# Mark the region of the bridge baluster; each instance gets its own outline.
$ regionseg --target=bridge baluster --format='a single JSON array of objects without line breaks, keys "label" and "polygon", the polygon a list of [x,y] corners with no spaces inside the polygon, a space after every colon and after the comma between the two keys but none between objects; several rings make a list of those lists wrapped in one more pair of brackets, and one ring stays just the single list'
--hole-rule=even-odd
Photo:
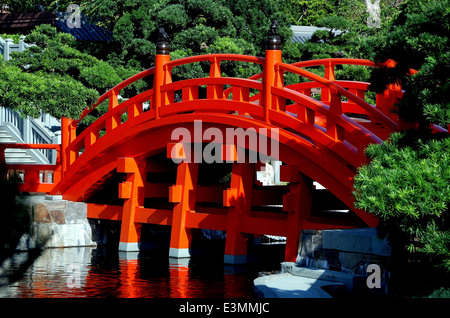
[{"label": "bridge baluster", "polygon": [[297,118],[302,121],[307,125],[313,126],[315,123],[315,111],[311,109],[298,104],[297,105]]},{"label": "bridge baluster", "polygon": [[185,101],[189,101],[193,100],[198,99],[198,86],[188,86],[182,88],[182,100]]},{"label": "bridge baluster", "polygon": [[[174,91],[164,91],[162,94],[162,106],[169,105],[173,103],[174,101]],[[164,65],[164,71],[163,84],[168,84],[172,83],[172,81],[171,68],[170,68],[166,65]]]},{"label": "bridge baluster", "polygon": [[[119,114],[115,114],[108,118],[107,121],[106,128],[107,132],[112,130],[116,128],[120,124],[121,120],[121,115]],[[109,97],[109,107],[108,111],[110,112],[119,105],[118,101],[117,94],[113,89],[110,96]]]},{"label": "bridge baluster", "polygon": [[[359,97],[363,100],[365,100],[365,90],[359,89],[349,89],[350,92],[355,95]],[[348,100],[348,103],[355,104],[357,104],[354,101],[350,100]]]},{"label": "bridge baluster", "polygon": [[68,156],[67,152],[70,140],[69,131],[70,119],[66,117],[62,117],[61,120],[61,153],[62,171],[62,175],[64,175],[64,172],[67,170],[68,166],[68,162],[67,160]]},{"label": "bridge baluster", "polygon": [[[232,88],[232,98],[234,101],[245,102],[249,102],[250,98],[249,94],[250,90],[248,87],[241,87],[235,86],[233,87]],[[239,115],[245,115],[248,113],[242,112],[240,110]]]},{"label": "bridge baluster", "polygon": [[303,94],[311,97],[312,91],[312,89],[310,88],[308,89],[304,89],[300,90],[300,94],[301,93]]},{"label": "bridge baluster", "polygon": [[97,140],[99,137],[99,133],[94,131],[91,131],[90,133],[89,131],[85,137],[85,149],[87,149],[91,147]]},{"label": "bridge baluster", "polygon": [[130,120],[138,116],[143,113],[143,106],[142,102],[138,102],[140,103],[134,103],[130,104],[127,108],[128,120]]},{"label": "bridge baluster", "polygon": [[[207,90],[207,99],[223,99],[223,85],[218,84],[220,85],[208,85]],[[220,61],[217,57],[214,57],[210,59],[211,64],[210,69],[210,73],[209,77],[212,78],[221,78]]]},{"label": "bridge baluster", "polygon": [[[71,144],[76,138],[76,130],[77,126],[75,122],[72,120],[70,120],[70,123],[68,128],[69,132],[69,144]],[[68,153],[68,166],[72,165],[78,156],[79,149],[73,149],[75,148],[69,146]]]},{"label": "bridge baluster", "polygon": [[40,182],[39,174],[39,170],[26,170],[25,172],[24,179],[24,183],[29,184],[39,184]]},{"label": "bridge baluster", "polygon": [[[272,95],[272,108],[277,110],[284,111],[286,110],[286,98],[284,98],[280,96]],[[275,67],[275,75],[274,86],[276,87],[280,87],[280,88],[284,86],[284,82],[283,78],[284,74],[284,71],[280,69],[278,65],[276,66]]]},{"label": "bridge baluster", "polygon": [[[329,117],[327,117],[327,134],[334,139],[344,141],[345,129],[340,126],[336,124],[336,122]],[[342,106],[341,95],[336,91],[332,89],[329,89],[330,93],[330,112],[338,116],[342,116]]]},{"label": "bridge baluster", "polygon": [[[325,68],[324,78],[330,81],[335,81],[335,75],[334,64],[330,61],[328,61],[324,64]],[[327,103],[331,102],[331,98],[332,98],[330,90],[328,87],[323,87],[321,90],[321,101],[325,103]]]}]

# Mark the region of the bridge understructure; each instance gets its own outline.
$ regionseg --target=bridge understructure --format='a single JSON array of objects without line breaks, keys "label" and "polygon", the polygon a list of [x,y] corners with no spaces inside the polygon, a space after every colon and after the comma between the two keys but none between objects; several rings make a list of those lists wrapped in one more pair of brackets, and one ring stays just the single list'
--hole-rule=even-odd
[{"label": "bridge understructure", "polygon": [[[224,54],[194,56],[171,61],[167,43],[160,41],[158,45],[155,66],[131,77],[102,95],[96,103],[85,110],[77,120],[62,118],[62,145],[0,145],[0,157],[6,148],[53,149],[59,154],[55,165],[21,165],[7,166],[9,174],[19,171],[25,176],[19,187],[22,191],[61,195],[66,200],[87,202],[89,218],[121,221],[119,250],[139,251],[142,223],[171,226],[169,257],[189,257],[192,239],[198,229],[226,231],[224,262],[231,264],[245,263],[249,238],[261,235],[286,236],[285,260],[296,261],[301,231],[308,229],[332,229],[376,226],[377,218],[353,207],[353,178],[358,167],[367,162],[363,151],[370,143],[380,143],[401,126],[392,109],[403,93],[399,85],[392,85],[376,97],[375,106],[365,100],[369,83],[335,79],[335,65],[358,65],[366,67],[377,67],[372,61],[357,59],[326,59],[283,64],[280,45],[269,43],[264,57]],[[281,185],[264,186],[256,178],[256,172],[262,168],[267,160],[281,160]],[[221,64],[231,62],[246,64],[258,64],[262,72],[249,78],[222,77]],[[210,68],[209,77],[178,80],[172,78],[172,69],[199,64]],[[145,79],[153,81],[153,88],[119,103],[118,94],[134,82]],[[99,105],[107,102],[110,110],[87,127],[80,125],[83,119]],[[301,79],[297,84],[284,85],[284,75],[288,73],[296,74]],[[315,189],[314,181],[320,183],[326,190]],[[39,176],[52,173],[51,182]]]}]

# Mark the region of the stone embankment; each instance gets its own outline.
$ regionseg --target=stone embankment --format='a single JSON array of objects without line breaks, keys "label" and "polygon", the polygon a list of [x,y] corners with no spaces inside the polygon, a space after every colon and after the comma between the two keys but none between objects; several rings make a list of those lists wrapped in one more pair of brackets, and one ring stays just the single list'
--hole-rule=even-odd
[{"label": "stone embankment", "polygon": [[[279,274],[262,276],[254,280],[255,293],[258,297],[271,298],[332,298],[331,294],[340,295],[386,295],[388,291],[391,261],[391,248],[387,240],[378,237],[376,228],[362,228],[358,229],[338,230],[303,230],[296,262],[282,262]],[[380,269],[379,275],[372,275],[371,264]],[[379,279],[379,283],[376,288],[366,282],[375,279]]]},{"label": "stone embankment", "polygon": [[23,235],[17,249],[20,250],[27,250],[39,246],[47,248],[67,247],[96,246],[96,244],[92,239],[92,231],[87,218],[87,208],[85,203],[79,202],[72,202],[64,200],[59,196],[25,196],[17,198],[17,200],[28,207],[32,220],[32,222],[30,234]]}]

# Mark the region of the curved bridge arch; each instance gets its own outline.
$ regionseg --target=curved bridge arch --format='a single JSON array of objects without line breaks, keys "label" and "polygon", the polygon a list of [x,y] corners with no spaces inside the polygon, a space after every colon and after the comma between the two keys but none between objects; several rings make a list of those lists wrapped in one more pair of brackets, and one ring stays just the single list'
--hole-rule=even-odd
[{"label": "curved bridge arch", "polygon": [[[305,229],[341,228],[359,226],[374,226],[377,222],[375,217],[353,208],[352,181],[357,168],[366,162],[363,150],[371,143],[380,143],[392,132],[398,129],[398,119],[389,111],[403,94],[399,86],[392,86],[376,97],[376,106],[366,102],[367,83],[335,80],[334,65],[345,64],[376,67],[368,60],[328,59],[287,64],[281,62],[281,51],[267,50],[265,58],[228,54],[219,54],[196,56],[170,61],[170,55],[157,54],[155,67],[144,71],[126,80],[101,96],[93,106],[85,110],[78,120],[62,119],[61,161],[51,168],[62,175],[54,185],[44,188],[52,194],[62,194],[65,199],[76,201],[89,201],[112,175],[119,175],[118,194],[124,206],[89,204],[89,217],[122,220],[121,250],[136,249],[139,242],[139,223],[150,223],[172,225],[170,256],[181,257],[188,255],[190,243],[189,230],[197,228],[227,231],[225,253],[231,263],[241,262],[246,253],[246,234],[271,234],[287,236],[286,260],[295,260],[300,232]],[[260,187],[255,184],[255,173],[262,163],[232,163],[230,170],[231,179],[227,183],[210,186],[197,183],[201,168],[197,162],[185,162],[175,165],[166,155],[172,147],[184,147],[189,145],[172,139],[172,132],[181,126],[195,136],[195,121],[201,121],[203,129],[193,142],[209,143],[201,138],[207,128],[214,128],[225,135],[227,129],[253,129],[259,132],[276,130],[279,149],[279,159],[282,163],[282,178],[288,184],[277,187]],[[317,181],[348,207],[357,218],[335,219],[328,216],[313,215],[313,180]],[[224,60],[261,65],[263,72],[246,79],[222,77],[220,65]],[[210,63],[209,77],[172,81],[172,69],[191,63]],[[153,87],[119,104],[118,99],[121,90],[138,80],[153,76]],[[103,102],[109,102],[109,110],[77,136],[77,127],[84,117]],[[177,177],[169,181],[152,183],[147,180],[148,175],[155,172],[166,172],[171,169]],[[283,78],[287,71],[304,78],[302,82],[285,86]],[[163,197],[170,208],[151,207],[145,204],[145,200]],[[233,143],[225,145],[230,149],[242,147],[254,151],[250,144]],[[325,71],[322,77],[304,68],[322,66]],[[270,205],[275,211],[260,210]],[[207,92],[203,98],[199,92],[203,89]],[[216,205],[204,206],[210,200]],[[320,92],[320,100],[312,92]]]},{"label": "curved bridge arch", "polygon": [[[167,151],[167,144],[176,141],[171,139],[172,132],[176,129],[182,127],[188,129],[194,136],[194,120],[201,120],[204,129],[211,127],[220,129],[226,135],[225,130],[229,128],[258,129],[262,128],[271,129],[272,127],[263,123],[258,124],[250,119],[229,115],[205,114],[194,114],[190,113],[171,117],[150,123],[144,121],[131,127],[125,126],[117,128],[117,133],[109,138],[105,137],[98,141],[99,144],[90,151],[83,153],[67,171],[63,182],[59,183],[52,192],[56,194],[64,194],[65,198],[75,201],[82,201],[86,199],[90,188],[94,187],[97,181],[112,171],[117,168],[117,158],[121,157],[138,158],[147,158]],[[278,158],[273,158],[281,161],[287,165],[306,166],[299,171],[319,182],[345,202],[350,203],[349,196],[352,186],[351,179],[354,173],[354,168],[347,162],[343,162],[342,158],[333,157],[324,147],[319,147],[311,141],[299,136],[295,136],[288,131],[280,130],[278,138],[280,149]],[[270,152],[264,154],[270,156]]]},{"label": "curved bridge arch", "polygon": [[[177,203],[172,212],[164,221],[172,225],[171,252],[176,257],[186,252],[189,241],[186,228],[199,227],[226,230],[229,238],[225,252],[235,262],[237,257],[245,252],[242,233],[273,233],[289,236],[285,259],[293,259],[300,229],[311,227],[341,227],[346,225],[323,221],[316,223],[306,218],[311,209],[312,198],[304,195],[312,190],[310,180],[317,180],[352,210],[370,227],[377,223],[373,217],[353,208],[352,179],[357,167],[365,162],[364,149],[370,143],[383,142],[380,138],[344,113],[345,107],[351,106],[362,114],[367,114],[390,131],[396,129],[396,124],[380,110],[364,101],[361,92],[365,85],[342,82],[338,84],[332,78],[321,77],[295,66],[285,64],[275,55],[267,55],[265,59],[245,56],[217,54],[193,57],[172,61],[166,56],[157,56],[157,64],[154,69],[147,70],[122,83],[102,96],[93,108],[86,110],[78,121],[71,122],[67,127],[70,133],[65,149],[64,177],[51,193],[62,193],[65,198],[84,201],[101,185],[103,180],[114,171],[124,172],[128,177],[119,190],[125,201],[121,217],[123,230],[121,235],[122,249],[127,249],[139,237],[135,222],[145,212],[141,208],[143,199],[137,199],[136,176],[141,176],[141,187],[146,187],[145,172],[125,169],[122,158],[133,159],[134,165],[142,165],[142,161],[155,154],[165,152],[173,130],[183,126],[192,130],[193,120],[200,120],[205,124],[224,130],[229,127],[279,129],[280,160],[284,163],[291,186],[283,193],[283,218],[273,213],[250,221],[259,226],[245,226],[246,222],[242,215],[251,215],[250,203],[238,203],[251,199],[253,178],[233,165],[232,180],[228,189],[223,190],[223,205],[229,205],[226,220],[208,222],[218,216],[210,214],[197,223],[187,224],[198,216],[193,210],[196,203],[189,202],[189,192],[195,189],[193,176],[198,175],[198,167],[182,164],[177,167],[177,183],[169,189],[169,200]],[[220,63],[224,60],[229,60],[260,64],[263,68],[262,82],[256,79],[225,78],[221,76]],[[171,74],[172,68],[195,62],[210,62],[210,77],[172,82]],[[120,104],[116,98],[121,89],[135,81],[149,75],[154,77],[153,89],[139,94]],[[79,135],[75,135],[77,123],[97,105],[109,99],[109,111]],[[284,72],[292,72],[311,81],[285,87],[282,79]],[[307,93],[313,88],[320,89],[322,97],[320,102]],[[206,86],[206,99],[199,98],[199,89]],[[149,110],[144,111],[143,105],[147,100],[150,105]],[[121,192],[130,192],[135,198],[129,198]],[[181,96],[181,101],[176,101],[176,93]],[[255,171],[255,167],[246,166],[248,170]],[[241,188],[235,184],[248,183]],[[226,227],[220,227],[218,223],[226,223]],[[289,211],[294,212],[295,218],[289,215]],[[342,100],[342,96],[348,100],[345,104]],[[273,226],[275,217],[279,222]],[[348,90],[339,84],[349,86]],[[122,120],[126,112],[127,120]],[[100,137],[102,129],[105,135]]]}]

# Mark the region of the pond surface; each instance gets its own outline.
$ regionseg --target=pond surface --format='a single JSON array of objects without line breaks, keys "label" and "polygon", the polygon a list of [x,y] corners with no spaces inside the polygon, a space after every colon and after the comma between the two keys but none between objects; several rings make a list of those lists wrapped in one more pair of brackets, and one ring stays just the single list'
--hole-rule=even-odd
[{"label": "pond surface", "polygon": [[0,288],[0,297],[29,298],[144,298],[251,298],[255,296],[253,290],[253,281],[262,272],[278,270],[283,259],[284,244],[258,246],[252,257],[253,261],[241,266],[224,266],[222,249],[209,248],[204,255],[193,256],[189,259],[174,259],[168,257],[168,250],[156,249],[137,253],[119,252],[115,249],[83,247],[71,248],[46,249],[28,270],[20,280],[8,286]]}]

